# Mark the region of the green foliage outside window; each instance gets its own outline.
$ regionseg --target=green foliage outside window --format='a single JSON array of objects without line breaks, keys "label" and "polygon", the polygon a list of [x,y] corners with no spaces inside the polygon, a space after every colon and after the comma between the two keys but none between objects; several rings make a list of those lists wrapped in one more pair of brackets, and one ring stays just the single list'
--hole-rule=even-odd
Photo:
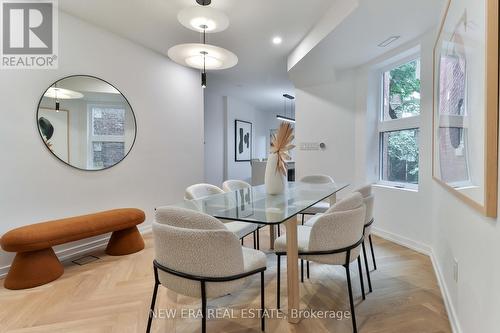
[{"label": "green foliage outside window", "polygon": [[[389,116],[393,119],[399,119],[412,116],[416,116],[420,114],[420,90],[421,84],[419,76],[419,60],[414,60],[391,70],[384,75],[385,79],[389,79],[389,92],[388,96],[389,106]],[[392,181],[414,183],[418,183],[418,165],[419,157],[418,134],[418,129],[410,129],[386,133],[384,145],[387,147],[388,161],[387,180]]]},{"label": "green foliage outside window", "polygon": [[404,114],[415,115],[420,115],[420,88],[421,84],[418,72],[419,62],[420,61],[416,60],[392,69],[389,73],[390,80],[389,87],[389,113],[392,119],[399,119],[404,117]]}]

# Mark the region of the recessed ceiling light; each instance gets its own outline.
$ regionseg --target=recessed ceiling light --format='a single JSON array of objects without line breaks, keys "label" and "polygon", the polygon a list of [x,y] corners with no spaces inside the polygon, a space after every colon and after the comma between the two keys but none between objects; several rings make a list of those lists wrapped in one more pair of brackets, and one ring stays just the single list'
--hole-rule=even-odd
[{"label": "recessed ceiling light", "polygon": [[282,38],[280,36],[276,36],[275,38],[274,36],[272,40],[273,44],[278,45],[282,43]]},{"label": "recessed ceiling light", "polygon": [[383,41],[379,44],[377,45],[380,47],[386,47],[400,38],[402,36],[396,35],[398,36],[392,36]]}]

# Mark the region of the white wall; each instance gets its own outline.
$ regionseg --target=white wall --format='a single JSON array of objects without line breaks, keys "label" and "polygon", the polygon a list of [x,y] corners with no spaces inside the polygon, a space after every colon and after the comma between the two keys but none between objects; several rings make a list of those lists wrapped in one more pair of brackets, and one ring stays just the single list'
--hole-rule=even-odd
[{"label": "white wall", "polygon": [[[121,207],[137,207],[146,211],[148,224],[151,220],[154,207],[182,200],[184,187],[203,179],[203,102],[198,73],[172,63],[167,57],[153,52],[61,12],[59,18],[59,70],[5,70],[0,72],[0,104],[2,108],[2,121],[0,125],[0,141],[2,145],[0,183],[0,210],[2,214],[0,234],[12,228],[42,221]],[[112,83],[126,96],[133,108],[137,119],[137,139],[131,153],[123,162],[108,170],[96,172],[85,172],[66,166],[50,154],[40,138],[36,125],[36,113],[38,100],[48,86],[58,79],[71,74],[86,74],[98,76]],[[10,264],[13,255],[0,251],[0,267]],[[66,249],[76,244],[69,244],[56,249],[67,254]],[[77,243],[87,243],[92,240]]]},{"label": "white wall", "polygon": [[[309,87],[296,87],[296,146],[295,153],[297,179],[309,174],[326,174],[331,176],[337,181],[355,183],[355,111],[355,105],[353,97],[355,87],[352,75],[346,75],[329,84]],[[300,150],[300,143],[325,143],[327,147],[323,150]]]},{"label": "white wall", "polygon": [[204,126],[205,130],[204,135],[204,181],[219,186],[224,180],[225,156],[225,146],[224,142],[225,134],[225,122],[224,101],[222,96],[212,92],[207,88],[204,95]]},{"label": "white wall", "polygon": [[[432,179],[432,51],[436,31],[431,31],[412,43],[403,46],[364,66],[358,68],[353,76],[355,89],[340,89],[339,82],[332,79],[332,84],[309,88],[299,88],[297,95],[297,138],[299,143],[305,141],[327,141],[327,147],[334,145],[336,150],[345,145],[354,150],[353,154],[341,154],[337,151],[327,153],[297,151],[297,171],[299,175],[320,172],[332,174],[333,178],[350,180],[354,183],[377,181],[378,146],[377,131],[377,102],[374,94],[377,78],[372,70],[375,65],[386,61],[399,53],[419,45],[421,49],[421,98],[419,187],[418,192],[384,187],[374,188],[376,198],[375,211],[376,228],[379,234],[431,255],[435,265],[448,308],[451,322],[455,331],[467,333],[484,332],[498,332],[500,300],[498,253],[500,253],[500,227],[497,219],[485,218],[451,194]],[[453,265],[455,258],[459,263],[459,277],[456,283],[453,278]],[[356,170],[351,178],[345,171],[349,166]],[[352,133],[346,130],[353,128],[353,121],[355,129]],[[352,115],[344,115],[350,111]]]},{"label": "white wall", "polygon": [[259,110],[245,102],[233,97],[224,96],[216,91],[210,91],[208,87],[205,96],[205,181],[215,185],[220,186],[223,181],[229,179],[238,179],[251,182],[251,166],[250,162],[235,162],[234,139],[234,126],[236,119],[251,122],[252,124],[252,158],[266,158],[268,153],[269,137],[270,130],[278,127],[279,123],[276,118],[276,114]]}]

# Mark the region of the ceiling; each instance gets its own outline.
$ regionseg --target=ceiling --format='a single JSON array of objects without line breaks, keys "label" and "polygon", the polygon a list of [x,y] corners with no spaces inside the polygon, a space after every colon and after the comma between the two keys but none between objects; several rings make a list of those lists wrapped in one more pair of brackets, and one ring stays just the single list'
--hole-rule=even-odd
[{"label": "ceiling", "polygon": [[[287,56],[321,17],[331,4],[331,0],[252,0],[248,1],[238,0],[212,0],[212,6],[225,12],[230,20],[230,27],[223,32],[207,35],[209,43],[229,49],[239,57],[239,65],[227,70],[209,72],[207,92],[216,91],[242,99],[262,110],[281,110],[283,103],[282,93],[293,93],[293,86],[288,77],[286,63]],[[196,4],[195,0],[67,0],[59,0],[59,7],[65,12],[131,40],[166,56],[167,50],[175,44],[200,41],[200,35],[183,27],[177,20],[177,13],[182,9]],[[271,44],[271,38],[276,35],[283,37],[283,43],[278,46]]]},{"label": "ceiling", "polygon": [[[359,0],[359,7],[312,50],[287,74],[286,58],[335,2],[331,0],[212,0],[212,6],[225,12],[230,20],[230,27],[223,32],[207,35],[209,43],[229,49],[239,57],[239,64],[231,69],[209,72],[207,92],[214,92],[239,98],[262,110],[271,111],[281,110],[283,106],[283,93],[295,94],[289,74],[297,85],[315,84],[331,80],[335,73],[365,64],[386,52],[415,38],[438,24],[445,0]],[[60,0],[59,5],[62,10],[93,24],[104,28],[166,56],[167,50],[175,44],[200,41],[199,33],[184,28],[177,20],[177,13],[182,9],[196,4],[194,0]],[[392,35],[401,35],[400,39],[386,48],[381,48],[376,45]],[[277,47],[270,40],[277,35],[283,37],[283,43]]]},{"label": "ceiling", "polygon": [[[438,26],[446,0],[359,0],[359,7],[349,16],[331,33],[324,39],[291,70],[290,74],[296,84],[308,85],[331,81],[335,75],[367,63],[389,51],[415,39],[422,34]],[[394,35],[402,36],[397,41],[384,48],[378,46],[381,42]]]}]

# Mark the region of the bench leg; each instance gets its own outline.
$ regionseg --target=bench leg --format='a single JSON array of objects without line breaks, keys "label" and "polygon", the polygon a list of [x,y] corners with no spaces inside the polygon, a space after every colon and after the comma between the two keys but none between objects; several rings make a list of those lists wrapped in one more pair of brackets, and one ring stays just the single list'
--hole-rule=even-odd
[{"label": "bench leg", "polygon": [[107,246],[106,251],[108,255],[116,256],[125,255],[137,252],[142,250],[145,246],[144,241],[139,231],[135,225],[134,227],[126,229],[113,232]]},{"label": "bench leg", "polygon": [[4,283],[5,288],[14,290],[30,288],[46,284],[59,278],[63,274],[64,268],[51,248],[41,250],[28,252],[17,253],[14,259]]}]

